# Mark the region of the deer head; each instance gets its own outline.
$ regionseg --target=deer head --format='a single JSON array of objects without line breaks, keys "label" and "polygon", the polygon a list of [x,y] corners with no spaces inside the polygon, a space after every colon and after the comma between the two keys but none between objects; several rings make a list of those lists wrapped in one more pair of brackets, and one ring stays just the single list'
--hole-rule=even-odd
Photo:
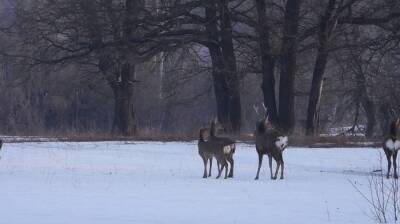
[{"label": "deer head", "polygon": [[211,121],[210,128],[210,136],[216,136],[217,132],[221,130],[223,130],[224,132],[225,129],[222,124],[218,121],[217,117],[216,117]]},{"label": "deer head", "polygon": [[208,137],[208,130],[207,128],[204,128],[200,129],[199,135],[199,139],[205,141]]},{"label": "deer head", "polygon": [[261,117],[257,120],[259,120],[259,122],[257,122],[257,130],[259,130],[261,132],[266,131],[264,130],[273,128],[273,126],[271,122],[269,121],[268,110],[265,106],[263,102],[262,104],[261,104],[264,111],[264,112],[261,116],[261,114],[259,111],[259,107],[255,105],[253,105],[253,109],[254,109],[258,117]]},{"label": "deer head", "polygon": [[398,129],[400,128],[400,120],[398,117],[397,119],[392,121],[390,125],[390,135],[395,136],[397,136]]}]

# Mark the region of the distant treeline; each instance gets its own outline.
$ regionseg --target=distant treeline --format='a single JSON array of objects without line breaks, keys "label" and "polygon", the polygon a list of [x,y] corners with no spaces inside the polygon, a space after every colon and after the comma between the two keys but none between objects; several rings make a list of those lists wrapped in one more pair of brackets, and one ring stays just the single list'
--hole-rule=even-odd
[{"label": "distant treeline", "polygon": [[387,132],[388,123],[400,114],[399,84],[400,2],[367,0],[31,0],[0,0],[0,134],[30,134],[98,132],[129,136],[141,133],[191,136],[216,116],[229,133],[246,133],[254,131],[256,122],[264,113],[262,103],[266,108],[266,115],[273,124],[286,133],[313,135],[324,133],[331,127],[353,126],[352,131],[362,127],[366,136],[380,135]]}]

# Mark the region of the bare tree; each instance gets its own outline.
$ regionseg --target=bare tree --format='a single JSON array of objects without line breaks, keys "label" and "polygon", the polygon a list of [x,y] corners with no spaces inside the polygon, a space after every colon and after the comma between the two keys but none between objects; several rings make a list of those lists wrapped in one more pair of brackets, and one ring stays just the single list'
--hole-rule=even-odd
[{"label": "bare tree", "polygon": [[[360,25],[379,25],[390,22],[392,20],[398,18],[400,14],[396,12],[386,12],[389,10],[396,9],[397,5],[388,4],[384,9],[383,16],[374,18],[375,17],[366,17],[363,12],[368,11],[368,7],[363,7],[366,2],[360,1],[343,1],[329,0],[326,6],[324,15],[320,18],[318,35],[317,54],[314,67],[311,87],[308,106],[306,130],[309,135],[318,134],[320,115],[320,107],[323,88],[324,76],[329,57],[329,52],[333,50],[329,49],[330,40],[338,26],[345,24]],[[362,16],[355,15],[354,9],[361,9],[357,12]],[[371,4],[373,8],[378,6]],[[392,9],[387,8],[391,5]]]},{"label": "bare tree", "polygon": [[279,120],[280,126],[284,131],[289,132],[293,130],[295,123],[295,110],[294,106],[295,94],[295,83],[297,68],[298,42],[298,32],[300,8],[302,0],[287,0],[286,4],[281,47],[280,64],[280,77],[279,100]]},{"label": "bare tree", "polygon": [[35,1],[33,5],[28,6],[21,4],[17,5],[18,24],[17,31],[23,37],[18,41],[25,46],[34,46],[32,52],[20,52],[17,56],[31,59],[33,64],[42,64],[79,63],[97,67],[99,73],[107,82],[113,91],[115,104],[114,113],[113,132],[117,134],[129,135],[135,133],[135,124],[133,98],[134,86],[137,81],[135,77],[135,67],[161,52],[175,49],[186,42],[182,35],[178,36],[178,17],[198,4],[191,2],[187,4],[176,3],[154,10],[147,5],[145,1],[128,0],[124,1],[84,1],[78,0],[70,1],[58,0],[56,1]]}]

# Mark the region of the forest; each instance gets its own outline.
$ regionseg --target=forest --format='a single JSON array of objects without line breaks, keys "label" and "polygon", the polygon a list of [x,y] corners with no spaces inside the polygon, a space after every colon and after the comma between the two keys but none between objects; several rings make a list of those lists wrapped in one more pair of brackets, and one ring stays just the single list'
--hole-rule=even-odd
[{"label": "forest", "polygon": [[220,224],[303,223],[400,223],[400,190],[397,160],[400,142],[400,0],[0,0],[0,203],[0,224],[29,223],[52,224],[88,223],[105,224],[216,223]]},{"label": "forest", "polygon": [[226,132],[234,134],[252,133],[256,122],[264,113],[274,125],[286,133],[302,136],[328,134],[337,129],[354,134],[361,134],[367,137],[380,136],[387,133],[389,123],[400,114],[399,82],[400,48],[400,2],[391,0],[153,0],[0,0],[0,126],[2,134],[15,135],[83,134],[90,133],[120,136],[155,135],[196,136],[200,127],[205,127],[215,116],[224,125]]}]

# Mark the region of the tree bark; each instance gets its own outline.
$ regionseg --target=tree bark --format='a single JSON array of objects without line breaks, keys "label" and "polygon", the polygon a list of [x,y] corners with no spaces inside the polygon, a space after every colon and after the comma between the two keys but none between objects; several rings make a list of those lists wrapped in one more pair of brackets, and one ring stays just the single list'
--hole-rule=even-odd
[{"label": "tree bark", "polygon": [[354,62],[359,68],[355,73],[357,84],[357,91],[356,93],[359,100],[364,110],[367,121],[366,125],[365,136],[368,137],[372,137],[374,133],[375,123],[376,125],[375,110],[375,105],[373,101],[371,99],[368,93],[367,88],[367,81],[363,70],[360,64],[362,60],[356,60],[361,58],[357,55],[352,56],[356,58],[355,62]]},{"label": "tree bark", "polygon": [[369,96],[365,96],[367,97],[362,101],[362,105],[366,114],[367,122],[366,127],[365,136],[369,138],[373,136],[376,123],[375,112],[375,105],[373,101],[371,100],[370,100]]},{"label": "tree bark", "polygon": [[320,103],[322,95],[323,83],[323,79],[328,56],[327,50],[322,48],[318,50],[317,59],[314,67],[312,83],[309,98],[307,118],[307,122],[306,127],[307,135],[313,135],[318,133],[319,125],[319,119]]},{"label": "tree bark", "polygon": [[224,66],[222,52],[220,46],[218,45],[219,39],[217,23],[217,15],[216,6],[214,2],[209,2],[205,8],[207,25],[206,23],[206,29],[213,43],[207,43],[206,46],[209,50],[210,55],[212,64],[212,74],[214,91],[216,100],[217,112],[217,116],[220,123],[225,127],[230,126],[229,111],[228,104],[229,106],[228,88],[224,71]]},{"label": "tree bark", "polygon": [[269,121],[275,126],[279,125],[277,108],[276,104],[275,85],[275,79],[274,75],[275,69],[275,59],[272,55],[272,50],[270,46],[269,28],[266,24],[267,20],[266,15],[266,7],[265,0],[256,0],[256,6],[257,10],[258,22],[259,26],[257,31],[258,33],[261,59],[262,75],[262,82],[261,87],[263,94],[264,104],[267,109],[267,114]]},{"label": "tree bark", "polygon": [[281,129],[286,132],[292,132],[295,125],[295,113],[294,109],[295,91],[295,79],[297,68],[298,29],[299,13],[301,0],[288,0],[286,4],[284,28],[282,40],[280,63],[280,76],[279,99],[279,121]]},{"label": "tree bark", "polygon": [[109,83],[113,91],[114,95],[115,102],[114,107],[114,116],[112,130],[114,134],[127,136],[136,134],[136,129],[134,113],[133,94],[133,85],[134,81],[135,67],[129,63],[124,63],[122,66],[119,77],[117,77],[117,80],[109,81]]},{"label": "tree bark", "polygon": [[[205,26],[210,40],[204,44],[209,50],[212,62],[213,71],[212,71],[213,83],[217,106],[217,112],[219,121],[223,124],[227,131],[235,132],[239,132],[241,127],[241,113],[240,90],[239,79],[237,74],[236,59],[234,52],[231,22],[228,6],[228,0],[219,0],[217,1],[206,1],[205,5],[206,19]],[[219,24],[220,29],[217,28]]]},{"label": "tree bark", "polygon": [[228,88],[226,83],[225,74],[220,70],[222,66],[221,63],[221,59],[222,55],[220,51],[219,47],[214,46],[210,46],[209,49],[212,61],[213,67],[212,74],[214,87],[214,91],[216,99],[217,107],[217,114],[219,122],[226,127],[230,127],[229,110],[229,103]]},{"label": "tree bark", "polygon": [[319,127],[320,107],[320,103],[322,95],[323,83],[325,70],[328,59],[328,48],[329,38],[336,25],[337,18],[334,14],[336,0],[330,0],[326,9],[324,16],[322,16],[320,23],[318,35],[318,40],[317,55],[313,73],[312,83],[310,91],[308,107],[306,129],[306,135],[314,135],[318,133]]},{"label": "tree bark", "polygon": [[[115,134],[127,136],[136,134],[136,126],[135,122],[133,98],[134,98],[133,84],[135,83],[135,66],[129,62],[130,51],[126,48],[121,48],[118,53],[119,61],[117,66],[113,64],[113,67],[117,67],[117,72],[119,72],[113,79],[109,79],[109,83],[113,91],[115,100],[114,111],[114,117],[112,131]],[[134,31],[135,33],[136,31],[133,26],[133,22],[138,15],[140,11],[144,6],[144,0],[125,0],[125,6],[126,14],[122,26],[122,35],[116,37],[121,39],[121,41],[129,45],[129,39]]]},{"label": "tree bark", "polygon": [[230,124],[227,128],[231,131],[235,132],[239,132],[241,127],[241,109],[240,86],[239,79],[237,74],[236,57],[234,51],[231,21],[229,7],[229,0],[219,0],[218,2],[220,17],[220,28],[221,26],[220,38],[222,54],[226,76],[226,80],[228,88],[228,95],[229,99],[228,108]]}]

